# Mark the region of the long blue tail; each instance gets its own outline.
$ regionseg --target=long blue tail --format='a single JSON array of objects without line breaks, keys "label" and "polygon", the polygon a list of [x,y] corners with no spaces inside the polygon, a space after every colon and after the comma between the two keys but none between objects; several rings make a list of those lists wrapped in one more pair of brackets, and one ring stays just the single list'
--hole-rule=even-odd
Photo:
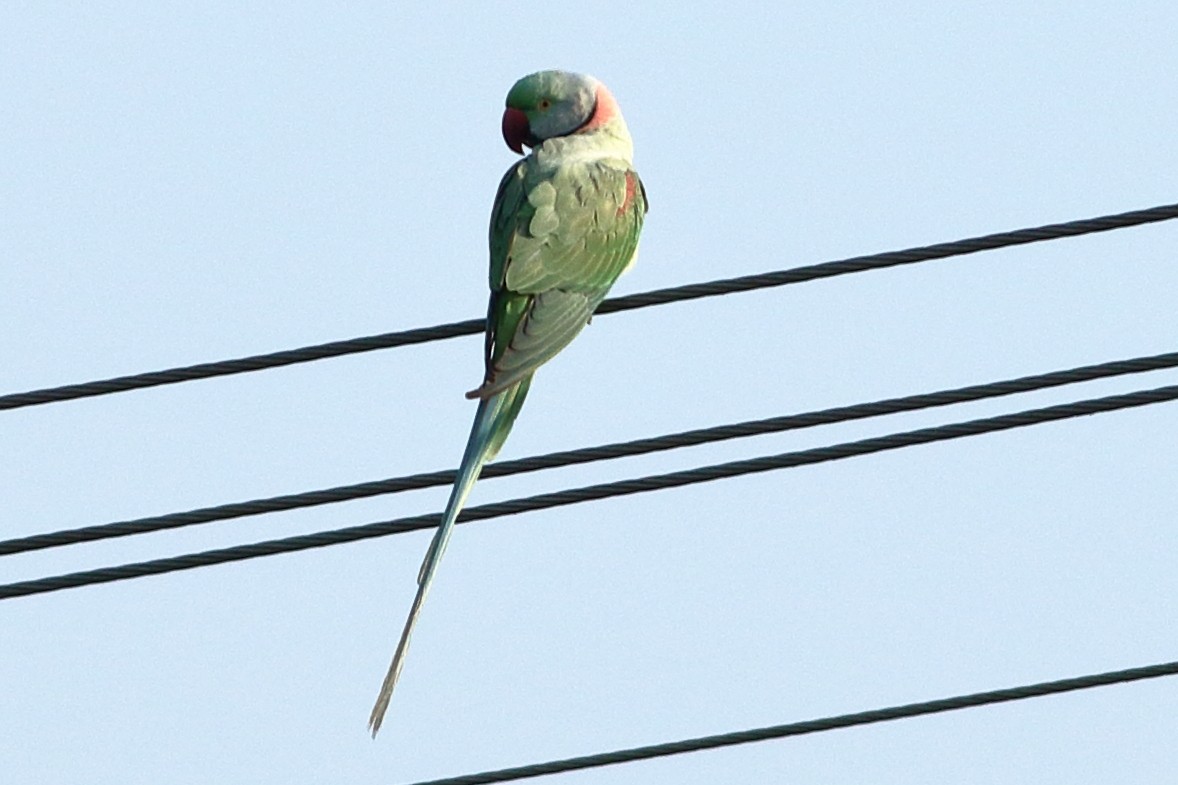
[{"label": "long blue tail", "polygon": [[397,647],[369,719],[370,732],[375,736],[381,725],[404,662],[412,633],[459,514],[485,463],[493,459],[498,452],[510,431],[529,388],[532,377],[528,376],[512,387],[480,401],[464,453],[447,505],[419,572],[417,591]]}]

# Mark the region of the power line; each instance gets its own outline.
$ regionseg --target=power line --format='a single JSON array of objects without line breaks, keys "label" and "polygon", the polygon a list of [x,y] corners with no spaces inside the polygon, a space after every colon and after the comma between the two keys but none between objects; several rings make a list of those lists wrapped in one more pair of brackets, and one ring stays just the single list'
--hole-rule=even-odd
[{"label": "power line", "polygon": [[493,771],[417,783],[413,785],[481,785],[517,780],[539,776],[760,741],[784,738],[995,704],[1174,675],[1178,674],[1178,661],[1051,681],[823,718],[615,751]]},{"label": "power line", "polygon": [[[822,410],[691,430],[662,436],[558,452],[488,465],[481,474],[485,479],[651,453],[671,449],[949,405],[1127,374],[1178,367],[1178,351],[1062,370],[1001,381]],[[192,510],[0,540],[0,556],[171,529],[212,522],[452,484],[456,470],[450,469],[206,507]]]},{"label": "power line", "polygon": [[[901,448],[976,435],[1178,399],[1178,384],[1158,388],[1087,400],[871,438],[829,446],[560,491],[464,509],[458,520],[462,523],[595,500],[676,487],[773,470],[813,464]],[[439,512],[256,543],[0,585],[0,600],[165,573],[356,541],[437,526]]]},{"label": "power line", "polygon": [[[992,234],[904,250],[862,256],[779,271],[667,288],[606,300],[597,310],[597,315],[718,295],[793,284],[835,276],[976,253],[988,250],[1112,230],[1178,218],[1178,203],[1140,210]],[[0,411],[100,395],[254,371],[352,354],[434,341],[482,332],[484,319],[471,320],[333,342],[245,357],[0,396]]]}]

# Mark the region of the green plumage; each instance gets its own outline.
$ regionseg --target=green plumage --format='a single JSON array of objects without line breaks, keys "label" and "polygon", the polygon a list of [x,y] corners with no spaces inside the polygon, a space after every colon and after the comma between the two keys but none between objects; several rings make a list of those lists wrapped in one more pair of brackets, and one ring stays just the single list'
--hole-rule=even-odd
[{"label": "green plumage", "polygon": [[510,169],[501,182],[491,219],[490,238],[490,299],[487,368],[480,396],[506,388],[558,353],[578,334],[635,254],[646,209],[644,188],[628,162],[620,159],[576,160],[552,169],[529,157]]},{"label": "green plumage", "polygon": [[404,661],[412,633],[451,532],[484,464],[498,454],[520,411],[536,369],[557,354],[582,330],[615,281],[633,261],[647,205],[645,191],[631,164],[632,142],[612,95],[595,78],[551,70],[520,79],[509,94],[504,119],[504,138],[515,151],[524,143],[535,149],[508,170],[498,187],[489,225],[490,285],[483,384],[466,395],[480,401],[445,512],[419,572],[416,596],[369,722],[373,735],[379,729]]}]

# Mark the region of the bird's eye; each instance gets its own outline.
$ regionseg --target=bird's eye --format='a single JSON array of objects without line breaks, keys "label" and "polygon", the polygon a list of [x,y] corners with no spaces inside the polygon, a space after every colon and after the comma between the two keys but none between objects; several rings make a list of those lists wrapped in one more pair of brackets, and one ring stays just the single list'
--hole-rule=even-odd
[{"label": "bird's eye", "polygon": [[548,110],[550,106],[550,102],[547,98],[539,100],[538,107],[541,110]]}]

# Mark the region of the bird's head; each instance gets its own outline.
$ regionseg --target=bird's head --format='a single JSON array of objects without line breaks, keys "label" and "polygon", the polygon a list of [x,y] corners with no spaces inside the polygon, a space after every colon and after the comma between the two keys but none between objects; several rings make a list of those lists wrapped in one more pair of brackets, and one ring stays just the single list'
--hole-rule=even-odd
[{"label": "bird's head", "polygon": [[534,147],[548,139],[592,130],[605,124],[620,114],[615,101],[605,86],[591,76],[557,70],[548,70],[531,74],[517,81],[508,94],[502,122],[502,132],[508,147],[517,153],[523,153],[523,146]]}]

